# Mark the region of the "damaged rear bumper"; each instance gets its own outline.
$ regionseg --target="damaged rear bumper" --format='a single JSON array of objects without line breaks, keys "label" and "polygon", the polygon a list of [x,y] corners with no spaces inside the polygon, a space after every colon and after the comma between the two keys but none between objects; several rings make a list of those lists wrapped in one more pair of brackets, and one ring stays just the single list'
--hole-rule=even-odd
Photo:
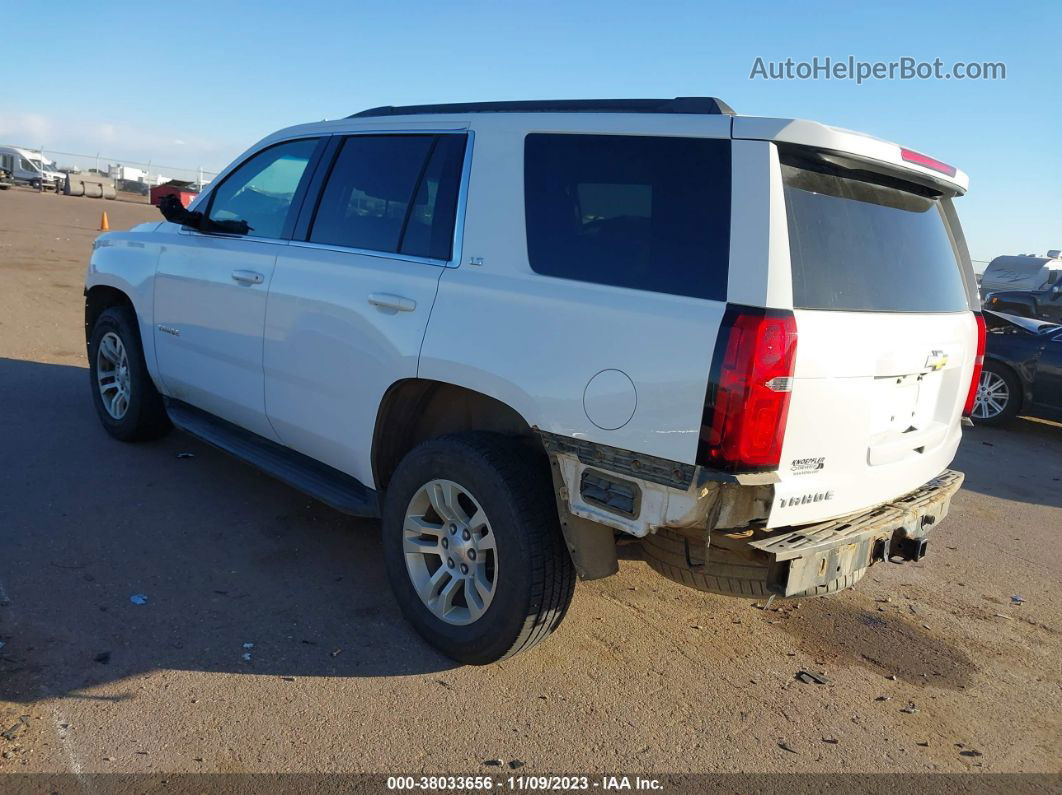
[{"label": "damaged rear bumper", "polygon": [[899,556],[905,560],[918,560],[926,553],[928,531],[948,514],[951,499],[961,486],[965,476],[958,471],[947,470],[913,492],[869,511],[817,524],[771,531],[769,535],[749,542],[750,547],[768,556],[767,589],[782,596],[799,594],[847,576],[857,574],[877,562]]}]

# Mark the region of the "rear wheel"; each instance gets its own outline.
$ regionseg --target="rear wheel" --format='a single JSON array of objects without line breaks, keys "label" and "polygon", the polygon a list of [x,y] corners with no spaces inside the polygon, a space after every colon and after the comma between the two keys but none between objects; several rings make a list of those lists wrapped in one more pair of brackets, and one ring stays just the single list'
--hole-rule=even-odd
[{"label": "rear wheel", "polygon": [[1016,376],[1008,367],[994,361],[986,361],[983,366],[975,399],[972,417],[977,423],[988,425],[1000,425],[1012,420],[1017,414],[1020,408],[1021,400],[1020,384]]},{"label": "rear wheel", "polygon": [[90,339],[89,350],[89,372],[93,401],[102,424],[110,435],[123,441],[135,441],[157,438],[165,434],[171,427],[161,398],[152,381],[145,365],[135,312],[128,306],[116,306],[104,310],[96,320]]},{"label": "rear wheel", "polygon": [[539,643],[560,625],[574,593],[575,573],[559,527],[548,465],[518,441],[494,434],[470,433],[438,438],[418,446],[403,459],[387,487],[382,523],[385,563],[390,583],[405,617],[428,642],[453,659],[470,664],[484,664],[503,659]]}]

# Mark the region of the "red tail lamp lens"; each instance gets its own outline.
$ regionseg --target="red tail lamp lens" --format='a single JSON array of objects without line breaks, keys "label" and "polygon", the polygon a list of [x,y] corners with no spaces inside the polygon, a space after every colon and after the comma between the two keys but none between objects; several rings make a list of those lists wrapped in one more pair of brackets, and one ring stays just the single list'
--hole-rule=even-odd
[{"label": "red tail lamp lens", "polygon": [[977,344],[972,379],[963,412],[963,416],[970,416],[973,410],[983,366],[986,346],[986,325],[983,315],[979,312],[975,312],[977,327]]},{"label": "red tail lamp lens", "polygon": [[724,318],[720,333],[723,338],[717,350],[723,349],[723,357],[717,373],[714,394],[709,390],[710,405],[706,406],[705,421],[701,431],[700,463],[729,470],[774,469],[779,463],[792,386],[797,340],[796,321],[791,311],[731,307]]}]

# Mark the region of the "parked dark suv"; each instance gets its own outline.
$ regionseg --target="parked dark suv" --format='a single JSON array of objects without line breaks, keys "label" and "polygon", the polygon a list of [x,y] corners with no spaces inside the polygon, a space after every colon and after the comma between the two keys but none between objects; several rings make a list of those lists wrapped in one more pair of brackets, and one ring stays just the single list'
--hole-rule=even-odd
[{"label": "parked dark suv", "polygon": [[991,293],[985,303],[985,308],[997,312],[1056,323],[1062,323],[1062,281],[1057,281],[1042,290],[1024,290],[1002,291]]}]

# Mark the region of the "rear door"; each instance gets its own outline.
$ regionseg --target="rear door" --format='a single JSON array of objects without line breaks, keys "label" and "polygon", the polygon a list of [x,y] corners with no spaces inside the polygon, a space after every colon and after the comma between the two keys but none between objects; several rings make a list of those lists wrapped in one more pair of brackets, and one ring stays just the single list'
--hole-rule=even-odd
[{"label": "rear door", "polygon": [[781,164],[798,343],[793,387],[770,526],[799,524],[866,509],[914,490],[944,470],[952,460],[960,439],[960,418],[970,385],[977,334],[955,240],[947,221],[947,199],[927,188],[894,177],[840,167],[809,155],[782,152]]},{"label": "rear door", "polygon": [[321,165],[324,182],[318,203],[307,202],[293,241],[280,254],[269,294],[264,352],[267,415],[284,444],[372,485],[370,454],[377,412],[386,390],[398,380],[417,377],[418,357],[442,272],[458,257],[454,236],[462,169],[469,135],[463,132],[432,134],[360,134],[335,138]]}]

